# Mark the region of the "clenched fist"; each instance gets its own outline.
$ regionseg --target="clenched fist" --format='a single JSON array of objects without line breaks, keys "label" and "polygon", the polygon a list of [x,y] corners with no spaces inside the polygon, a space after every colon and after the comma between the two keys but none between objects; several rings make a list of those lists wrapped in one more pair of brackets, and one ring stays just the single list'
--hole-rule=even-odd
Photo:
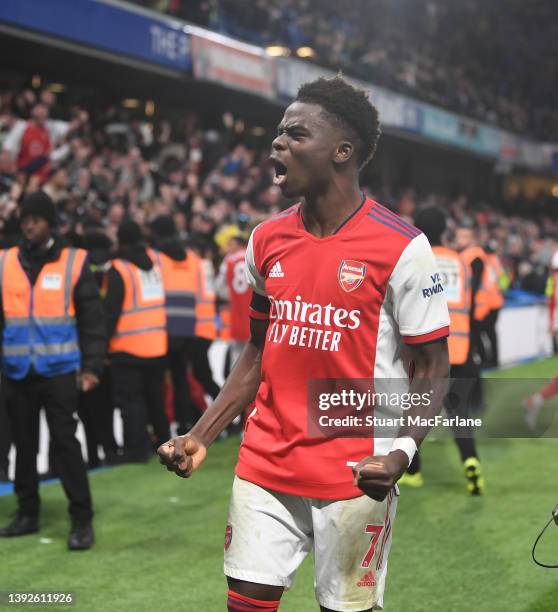
[{"label": "clenched fist", "polygon": [[408,467],[408,457],[406,453],[400,450],[395,450],[385,456],[375,456],[367,457],[362,460],[353,468],[354,484],[359,488],[368,496],[377,501],[383,501],[389,492]]},{"label": "clenched fist", "polygon": [[193,435],[187,434],[183,436],[178,436],[160,446],[157,451],[161,464],[166,466],[168,471],[174,472],[179,476],[183,478],[188,478],[199,466],[205,458],[207,451],[205,446]]}]

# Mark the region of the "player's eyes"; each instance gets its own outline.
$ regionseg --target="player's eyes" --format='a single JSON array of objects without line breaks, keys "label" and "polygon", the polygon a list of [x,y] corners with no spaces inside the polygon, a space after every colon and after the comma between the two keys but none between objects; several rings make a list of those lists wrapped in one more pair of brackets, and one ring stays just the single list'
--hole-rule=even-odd
[{"label": "player's eyes", "polygon": [[305,137],[304,133],[300,131],[287,129],[283,128],[279,128],[278,130],[277,128],[277,137],[278,137],[285,134],[291,138],[296,140],[300,140],[304,138]]}]

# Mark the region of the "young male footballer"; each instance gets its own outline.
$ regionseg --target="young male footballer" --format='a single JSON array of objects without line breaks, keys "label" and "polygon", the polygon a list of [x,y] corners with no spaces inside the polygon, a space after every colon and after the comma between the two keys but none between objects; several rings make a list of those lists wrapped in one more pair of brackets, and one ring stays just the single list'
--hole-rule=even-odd
[{"label": "young male footballer", "polygon": [[[428,425],[403,425],[395,437],[377,437],[371,427],[367,437],[308,436],[309,420],[308,383],[317,379],[407,379],[414,390],[432,389],[433,380],[447,378],[449,318],[446,301],[429,243],[420,231],[360,192],[359,171],[372,158],[379,135],[378,113],[365,94],[339,77],[306,83],[300,88],[296,101],[287,108],[272,146],[271,161],[275,169],[275,181],[286,198],[300,198],[300,202],[255,228],[246,253],[247,275],[254,294],[251,306],[251,338],[216,401],[187,435],[175,438],[158,448],[161,462],[181,477],[188,477],[200,466],[212,441],[255,399],[255,408],[247,423],[236,469],[225,539],[225,570],[228,586],[228,612],[277,611],[283,591],[291,587],[297,568],[312,549],[315,560],[315,593],[322,612],[381,610],[398,493],[396,485],[428,430]],[[434,393],[434,400],[415,406],[408,412],[422,417],[440,411],[444,393]]]}]

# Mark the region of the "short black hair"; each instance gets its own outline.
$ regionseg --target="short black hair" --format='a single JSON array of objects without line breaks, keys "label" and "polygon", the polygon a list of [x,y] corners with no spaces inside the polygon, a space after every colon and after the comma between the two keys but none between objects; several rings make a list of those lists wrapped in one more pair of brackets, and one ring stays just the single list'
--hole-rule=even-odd
[{"label": "short black hair", "polygon": [[177,232],[175,223],[171,215],[158,215],[150,224],[150,228],[154,235],[159,238],[171,238],[177,236]]},{"label": "short black hair", "polygon": [[304,84],[299,88],[296,101],[320,105],[324,110],[338,125],[347,130],[354,145],[358,163],[360,168],[364,167],[373,157],[381,133],[380,128],[378,110],[370,101],[367,92],[352,85],[341,76],[338,75],[332,78],[321,77],[311,82]]},{"label": "short black hair", "polygon": [[134,221],[126,219],[119,225],[117,232],[117,237],[120,248],[121,246],[138,245],[143,243],[143,237],[140,225]]},{"label": "short black hair", "polygon": [[437,245],[441,244],[442,235],[443,235],[446,229],[446,214],[439,206],[426,206],[418,210],[414,217],[414,223],[416,227],[422,231],[433,245]]}]

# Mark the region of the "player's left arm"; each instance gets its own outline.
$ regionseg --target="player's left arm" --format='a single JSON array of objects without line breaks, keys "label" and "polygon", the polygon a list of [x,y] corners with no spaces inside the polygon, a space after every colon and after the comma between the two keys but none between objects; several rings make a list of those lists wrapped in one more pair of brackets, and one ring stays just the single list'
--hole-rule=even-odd
[{"label": "player's left arm", "polygon": [[382,501],[407,469],[414,454],[432,427],[432,419],[440,413],[447,390],[447,378],[449,368],[447,342],[445,338],[428,344],[415,346],[411,348],[412,357],[415,367],[415,374],[408,391],[416,396],[429,398],[406,411],[404,424],[400,429],[391,451],[388,455],[368,457],[359,462],[354,468],[355,484],[368,496],[378,501]]},{"label": "player's left arm", "polygon": [[[414,398],[420,398],[420,402],[404,412],[404,423],[387,455],[368,457],[359,462],[354,469],[355,484],[367,495],[378,501],[383,500],[409,465],[415,453],[431,427],[432,419],[440,413],[447,390],[449,367],[447,340],[449,333],[449,317],[447,302],[430,245],[424,235],[420,235],[411,242],[403,252],[391,275],[388,285],[388,294],[394,318],[402,338],[409,352],[412,373],[408,391]],[[406,417],[422,417],[417,420]]]}]

